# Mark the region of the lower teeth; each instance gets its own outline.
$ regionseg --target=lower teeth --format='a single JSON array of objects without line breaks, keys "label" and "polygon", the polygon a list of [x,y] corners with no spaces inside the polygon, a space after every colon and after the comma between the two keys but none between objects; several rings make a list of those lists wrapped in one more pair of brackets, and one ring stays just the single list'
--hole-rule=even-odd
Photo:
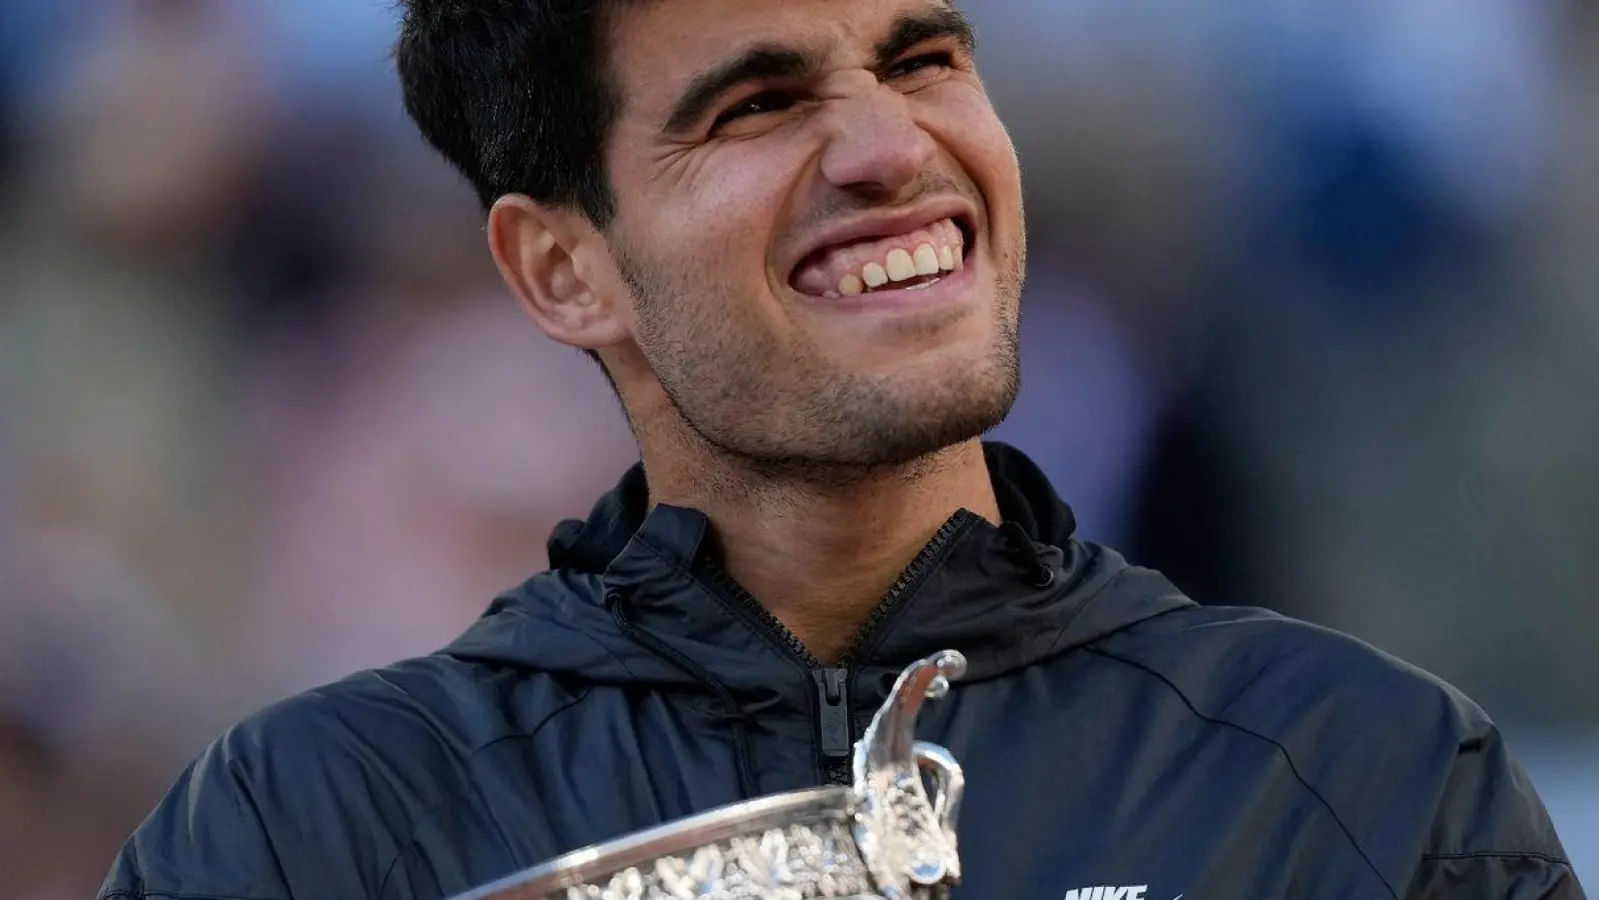
[{"label": "lower teeth", "polygon": [[941,282],[943,276],[932,277],[924,276],[927,280],[914,283],[898,282],[890,282],[876,288],[869,289],[866,293],[872,293],[893,290],[915,291],[927,289]]},{"label": "lower teeth", "polygon": [[[868,294],[891,290],[919,291],[929,288],[941,282],[945,276],[922,276],[923,280],[912,283],[902,282],[889,282],[877,287],[868,287],[863,293]],[[844,295],[838,291],[827,291],[822,295],[828,299],[841,299]]]}]

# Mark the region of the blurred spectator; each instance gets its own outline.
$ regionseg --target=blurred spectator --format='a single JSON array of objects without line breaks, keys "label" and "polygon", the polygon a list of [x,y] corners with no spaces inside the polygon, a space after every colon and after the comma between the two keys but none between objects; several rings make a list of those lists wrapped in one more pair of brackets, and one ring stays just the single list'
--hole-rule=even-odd
[{"label": "blurred spectator", "polygon": [[8,886],[8,893],[22,900],[43,900],[44,882],[48,876],[42,863],[47,857],[46,816],[42,814],[50,800],[56,765],[50,751],[30,724],[10,715],[0,706],[0,845],[5,851],[0,857],[0,882]]},{"label": "blurred spectator", "polygon": [[[362,235],[361,248],[325,319],[266,345],[251,392],[248,442],[260,492],[252,502],[262,526],[237,625],[261,654],[270,695],[335,678],[382,660],[428,652],[469,623],[499,591],[519,583],[544,566],[544,541],[558,520],[582,514],[637,456],[630,432],[600,371],[581,354],[543,339],[505,291],[479,242],[475,201],[436,169],[383,168],[365,183],[373,192],[348,204],[349,227]],[[419,197],[428,197],[426,218],[409,211]],[[404,198],[382,192],[406,184]]]}]

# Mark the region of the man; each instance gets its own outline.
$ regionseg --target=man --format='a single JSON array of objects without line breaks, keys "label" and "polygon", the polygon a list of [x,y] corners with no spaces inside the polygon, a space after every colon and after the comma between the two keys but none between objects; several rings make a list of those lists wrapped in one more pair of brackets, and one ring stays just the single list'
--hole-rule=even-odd
[{"label": "man", "polygon": [[576,848],[734,801],[842,779],[849,748],[902,666],[946,647],[964,651],[971,671],[920,723],[967,767],[961,842],[967,898],[1578,898],[1582,894],[1539,800],[1484,714],[1450,687],[1347,638],[1259,611],[1197,608],[1159,575],[1073,537],[1073,517],[1027,459],[977,438],[1004,417],[1017,390],[1016,329],[1025,247],[1018,163],[974,70],[967,22],[941,0],[410,0],[398,57],[408,108],[425,136],[470,179],[488,210],[488,243],[505,279],[546,335],[596,354],[624,403],[644,460],[584,521],[561,527],[550,541],[551,568],[503,598],[449,649],[297,696],[234,727],[196,761],[116,861],[101,899],[332,900],[449,897]]}]

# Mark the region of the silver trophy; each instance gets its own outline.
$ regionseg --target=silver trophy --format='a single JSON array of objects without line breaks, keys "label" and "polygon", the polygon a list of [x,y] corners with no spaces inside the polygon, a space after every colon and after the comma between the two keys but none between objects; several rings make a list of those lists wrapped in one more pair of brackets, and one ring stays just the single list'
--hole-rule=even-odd
[{"label": "silver trophy", "polygon": [[[925,699],[942,697],[966,669],[966,659],[956,651],[945,651],[907,667],[853,751],[853,785],[783,793],[720,808],[574,852],[459,897],[454,900],[808,900],[927,900],[945,895],[961,878],[955,827],[964,786],[963,771],[946,748],[914,739],[915,719]],[[930,799],[923,776],[934,786]]]}]

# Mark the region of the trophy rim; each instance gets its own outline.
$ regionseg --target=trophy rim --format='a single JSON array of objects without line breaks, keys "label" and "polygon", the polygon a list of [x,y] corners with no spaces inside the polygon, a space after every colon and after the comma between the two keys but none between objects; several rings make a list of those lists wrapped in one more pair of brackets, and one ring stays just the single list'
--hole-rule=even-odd
[{"label": "trophy rim", "polygon": [[781,827],[828,821],[852,823],[857,799],[853,790],[845,786],[828,786],[784,793],[732,803],[686,818],[673,821],[568,852],[549,861],[461,895],[454,900],[535,900],[562,890],[587,884],[617,872],[644,865],[666,856],[690,854],[698,848]]}]

